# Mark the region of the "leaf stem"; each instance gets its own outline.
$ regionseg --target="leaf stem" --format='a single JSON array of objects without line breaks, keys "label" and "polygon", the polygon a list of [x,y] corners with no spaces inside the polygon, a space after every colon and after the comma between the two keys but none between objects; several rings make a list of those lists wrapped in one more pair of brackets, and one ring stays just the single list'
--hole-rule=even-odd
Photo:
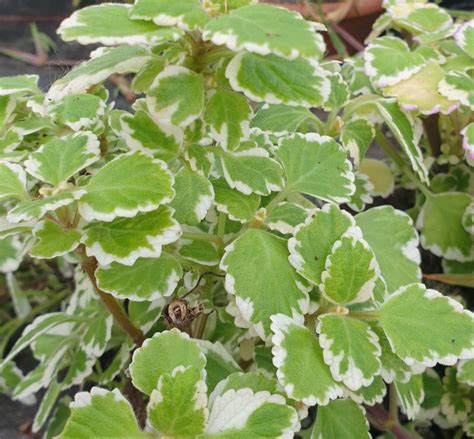
[{"label": "leaf stem", "polygon": [[350,317],[371,320],[377,320],[378,316],[376,311],[350,311],[349,314]]},{"label": "leaf stem", "polygon": [[389,414],[387,412],[381,404],[376,404],[373,406],[365,406],[368,420],[373,426],[379,430],[391,432],[397,439],[418,439],[422,437],[418,433],[409,431],[397,422],[393,423],[390,418]]},{"label": "leaf stem", "polygon": [[217,230],[217,236],[221,238],[221,240],[224,236],[225,232],[226,221],[227,217],[225,213],[221,212],[219,212]]},{"label": "leaf stem", "polygon": [[389,418],[392,422],[399,423],[398,416],[398,400],[397,393],[395,387],[393,383],[392,382],[389,386]]},{"label": "leaf stem", "polygon": [[97,260],[94,258],[87,257],[84,246],[82,244],[76,251],[82,259],[82,266],[91,281],[96,292],[99,296],[104,304],[108,309],[124,332],[128,334],[136,345],[140,347],[145,340],[145,337],[141,330],[139,329],[132,323],[123,309],[116,299],[111,295],[102,290],[98,287],[95,272],[97,265]]},{"label": "leaf stem", "polygon": [[194,232],[183,232],[181,238],[184,239],[197,240],[214,242],[216,244],[220,247],[224,245],[222,238],[217,235],[213,235],[204,233]]},{"label": "leaf stem", "polygon": [[325,130],[325,134],[330,135],[332,126],[338,114],[339,109],[337,108],[331,110],[326,121]]},{"label": "leaf stem", "polygon": [[419,180],[413,172],[408,167],[403,159],[381,131],[380,128],[376,130],[375,140],[384,151],[409,178],[412,182],[426,197],[430,197],[432,194],[430,190],[422,183]]},{"label": "leaf stem", "polygon": [[267,213],[267,216],[271,213],[276,206],[287,197],[288,193],[287,189],[284,189],[273,198],[265,208]]}]

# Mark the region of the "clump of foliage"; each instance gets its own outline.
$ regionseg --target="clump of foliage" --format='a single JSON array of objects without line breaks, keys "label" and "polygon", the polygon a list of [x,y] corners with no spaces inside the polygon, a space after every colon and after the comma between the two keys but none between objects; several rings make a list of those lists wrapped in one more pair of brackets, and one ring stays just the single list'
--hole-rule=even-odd
[{"label": "clump of foliage", "polygon": [[[427,288],[422,282],[419,245],[439,258],[449,279],[467,284],[474,265],[473,223],[474,97],[474,21],[459,22],[433,3],[386,1],[386,13],[377,21],[365,52],[343,62],[324,60],[323,25],[304,20],[298,13],[246,0],[137,0],[134,5],[106,4],[82,9],[63,22],[58,32],[65,41],[104,44],[42,94],[34,76],[0,78],[0,198],[2,205],[0,267],[6,274],[15,317],[2,336],[17,334],[0,363],[2,390],[29,404],[40,389],[45,389],[32,429],[51,437],[292,438],[296,433],[313,438],[366,438],[373,431],[385,431],[401,439],[428,435],[431,428],[455,429],[473,436],[474,315],[463,307],[464,299]],[[129,112],[115,109],[102,82],[111,74],[133,74],[132,88],[139,96]],[[417,199],[407,213],[386,204],[368,208],[376,196],[387,198],[396,187],[411,190]],[[25,256],[37,277],[45,277],[46,300],[33,299],[24,270],[17,269]],[[39,364],[25,376],[15,365],[14,358],[28,347]],[[387,155],[384,160],[365,157],[374,139]],[[300,431],[310,409],[316,405],[315,425]],[[72,402],[66,394],[80,386]],[[31,320],[19,336],[16,330]]]}]

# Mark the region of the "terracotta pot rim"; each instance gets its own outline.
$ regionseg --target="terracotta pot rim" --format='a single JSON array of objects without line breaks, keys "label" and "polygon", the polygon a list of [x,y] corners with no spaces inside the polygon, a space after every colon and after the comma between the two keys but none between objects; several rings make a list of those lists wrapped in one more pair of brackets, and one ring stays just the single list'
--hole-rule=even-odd
[{"label": "terracotta pot rim", "polygon": [[[379,13],[383,11],[382,0],[365,0],[358,6],[353,5],[345,16],[343,20],[375,14]],[[265,0],[265,2],[274,4],[275,6],[279,6],[299,12],[303,15],[305,15],[305,10],[304,6],[298,3],[290,3],[286,2],[278,3],[271,0]],[[332,12],[343,5],[345,2],[323,2],[321,6],[324,14]]]}]

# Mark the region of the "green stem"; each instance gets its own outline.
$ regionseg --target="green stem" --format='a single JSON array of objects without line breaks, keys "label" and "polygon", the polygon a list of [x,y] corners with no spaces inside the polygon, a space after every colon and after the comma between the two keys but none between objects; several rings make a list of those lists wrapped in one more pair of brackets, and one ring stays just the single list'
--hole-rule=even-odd
[{"label": "green stem", "polygon": [[331,130],[331,128],[338,114],[338,109],[332,109],[329,114],[325,125],[325,132],[328,136],[330,134]]},{"label": "green stem", "polygon": [[221,238],[221,240],[224,236],[225,232],[226,221],[227,217],[225,213],[221,212],[220,211],[218,218],[217,232],[217,236]]},{"label": "green stem", "polygon": [[395,387],[393,383],[392,382],[389,386],[389,420],[397,424],[399,423],[398,418],[398,400],[397,393]]},{"label": "green stem", "polygon": [[351,317],[363,319],[368,320],[378,320],[378,316],[377,311],[350,311],[349,314]]},{"label": "green stem", "polygon": [[196,240],[207,241],[213,242],[219,246],[223,246],[224,243],[221,237],[214,235],[204,233],[194,232],[183,232],[182,236],[180,236],[184,239]]},{"label": "green stem", "polygon": [[430,197],[432,194],[430,190],[422,183],[419,180],[415,174],[408,167],[403,159],[392,145],[383,134],[380,129],[376,130],[375,140],[384,151],[409,178],[412,182],[426,197]]},{"label": "green stem", "polygon": [[272,212],[275,207],[287,197],[288,193],[288,192],[285,188],[284,190],[277,194],[269,203],[265,208],[268,216],[271,212]]}]

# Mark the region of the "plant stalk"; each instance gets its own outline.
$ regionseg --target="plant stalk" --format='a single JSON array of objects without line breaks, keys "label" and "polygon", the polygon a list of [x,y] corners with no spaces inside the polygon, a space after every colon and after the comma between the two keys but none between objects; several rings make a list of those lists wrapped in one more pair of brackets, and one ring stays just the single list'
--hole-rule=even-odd
[{"label": "plant stalk", "polygon": [[411,432],[398,423],[398,421],[394,422],[390,419],[390,416],[381,404],[377,404],[373,406],[365,406],[368,418],[370,423],[376,428],[382,431],[386,431],[391,433],[398,439],[420,439],[421,437],[415,432]]},{"label": "plant stalk", "polygon": [[78,248],[77,253],[81,256],[82,262],[82,266],[92,283],[95,290],[104,304],[112,314],[118,324],[131,338],[135,344],[139,347],[144,343],[145,337],[141,330],[139,329],[132,323],[123,309],[116,299],[111,295],[105,292],[98,287],[95,272],[97,265],[97,260],[94,258],[90,258],[86,256],[84,247],[82,246]]}]

